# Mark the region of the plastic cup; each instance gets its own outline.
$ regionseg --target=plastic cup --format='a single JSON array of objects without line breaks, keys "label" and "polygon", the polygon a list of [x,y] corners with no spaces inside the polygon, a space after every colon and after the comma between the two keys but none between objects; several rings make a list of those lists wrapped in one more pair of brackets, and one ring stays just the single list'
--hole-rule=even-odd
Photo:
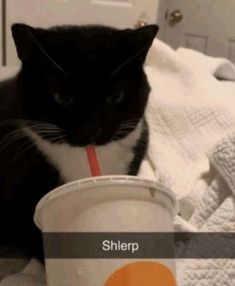
[{"label": "plastic cup", "polygon": [[[62,186],[54,190],[41,199],[36,208],[34,220],[37,226],[45,233],[132,233],[173,232],[173,221],[176,210],[176,203],[174,194],[168,189],[154,182],[136,177],[128,176],[105,176],[101,177],[85,179],[73,182]],[[142,262],[157,263],[164,266],[174,278],[175,276],[175,265],[174,259],[121,259],[117,258],[109,259],[87,258],[77,259],[65,258],[61,259],[55,258],[47,258],[47,253],[45,253],[46,259],[46,269],[48,286],[76,286],[80,285],[85,286],[114,286],[121,285],[114,276],[122,268],[135,263]],[[143,285],[135,282],[135,271],[122,271],[119,278],[125,280],[125,286],[136,286]],[[116,283],[112,282],[112,276]],[[177,284],[165,284],[171,286]],[[150,282],[147,286],[152,286]]]}]

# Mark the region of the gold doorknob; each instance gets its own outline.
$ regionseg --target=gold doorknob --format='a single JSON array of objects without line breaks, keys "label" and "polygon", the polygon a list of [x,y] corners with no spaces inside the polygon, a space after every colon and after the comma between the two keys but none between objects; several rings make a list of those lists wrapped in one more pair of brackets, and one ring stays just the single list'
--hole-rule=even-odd
[{"label": "gold doorknob", "polygon": [[174,26],[180,22],[182,21],[183,17],[183,15],[181,11],[180,10],[177,10],[173,11],[170,15],[169,20],[169,24],[170,26]]},{"label": "gold doorknob", "polygon": [[141,14],[138,21],[137,20],[137,24],[135,26],[136,28],[140,28],[148,25],[149,23],[148,16],[146,12],[145,12]]},{"label": "gold doorknob", "polygon": [[148,21],[143,19],[144,20],[139,20],[136,25],[136,28],[139,28],[144,27],[148,25]]}]

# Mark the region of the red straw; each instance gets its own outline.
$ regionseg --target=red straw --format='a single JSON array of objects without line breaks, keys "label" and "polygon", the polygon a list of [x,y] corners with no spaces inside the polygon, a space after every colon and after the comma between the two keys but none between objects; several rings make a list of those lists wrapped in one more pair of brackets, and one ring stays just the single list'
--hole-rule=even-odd
[{"label": "red straw", "polygon": [[99,164],[96,153],[95,147],[93,146],[88,146],[86,149],[88,159],[91,172],[92,176],[101,176],[101,172]]}]

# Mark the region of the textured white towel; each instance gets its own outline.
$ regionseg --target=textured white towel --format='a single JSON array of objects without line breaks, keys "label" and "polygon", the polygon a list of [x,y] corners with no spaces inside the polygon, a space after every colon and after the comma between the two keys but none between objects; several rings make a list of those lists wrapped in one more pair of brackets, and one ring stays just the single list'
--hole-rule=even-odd
[{"label": "textured white towel", "polygon": [[[183,49],[175,51],[160,41],[156,40],[150,52],[147,63],[146,70],[152,87],[152,91],[148,108],[147,117],[150,124],[150,146],[148,154],[155,172],[155,176],[164,184],[171,187],[181,201],[181,211],[183,215],[189,217],[193,210],[196,201],[202,194],[205,189],[203,175],[208,173],[209,167],[209,162],[206,154],[219,140],[225,136],[228,131],[235,127],[235,84],[229,86],[225,85],[223,81],[218,81],[215,76],[229,80],[235,79],[235,68],[228,60],[212,58],[191,50]],[[197,180],[202,177],[201,181]]]},{"label": "textured white towel", "polygon": [[[235,202],[233,194],[235,189],[235,143],[235,136],[226,136],[235,126],[235,94],[234,83],[229,85],[215,78],[233,81],[235,77],[234,66],[227,60],[208,57],[194,51],[183,49],[174,51],[159,41],[156,41],[150,55],[148,65],[146,69],[153,89],[147,114],[151,130],[151,142],[148,154],[155,169],[155,175],[163,183],[171,187],[181,201],[181,211],[183,218],[177,217],[175,227],[177,231],[183,231],[196,232],[200,231],[211,232],[235,231]],[[235,260],[177,260],[177,277],[179,286],[202,286],[209,285],[216,286],[235,285]],[[207,154],[209,150],[214,150],[209,157],[212,163],[211,167]],[[222,143],[217,143],[225,136]]]},{"label": "textured white towel", "polygon": [[[235,133],[227,136],[217,145],[213,151],[209,153],[209,158],[211,162],[211,167],[210,169],[212,181],[208,186],[207,191],[202,198],[191,218],[188,222],[178,217],[176,220],[175,226],[178,231],[218,232],[235,232],[235,145]],[[235,260],[229,259],[192,260],[179,260],[177,263],[177,270],[179,285],[182,286],[202,286],[206,285],[221,286],[231,286],[235,285]],[[221,249],[226,249],[227,242],[225,238],[222,245],[218,243],[217,247]],[[189,241],[187,244],[189,251],[192,247],[193,242]],[[234,248],[229,251],[233,252]]]}]

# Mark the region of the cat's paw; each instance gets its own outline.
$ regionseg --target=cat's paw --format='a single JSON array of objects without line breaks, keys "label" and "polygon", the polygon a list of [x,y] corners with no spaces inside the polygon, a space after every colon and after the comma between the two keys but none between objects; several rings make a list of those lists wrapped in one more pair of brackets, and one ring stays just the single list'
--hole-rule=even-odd
[{"label": "cat's paw", "polygon": [[0,284],[0,286],[46,286],[46,284],[40,281],[36,278],[27,274],[20,273],[13,275],[9,276],[1,281]]},{"label": "cat's paw", "polygon": [[0,282],[0,286],[46,286],[44,268],[40,262],[35,259],[32,259],[22,272],[9,276],[5,278]]}]

